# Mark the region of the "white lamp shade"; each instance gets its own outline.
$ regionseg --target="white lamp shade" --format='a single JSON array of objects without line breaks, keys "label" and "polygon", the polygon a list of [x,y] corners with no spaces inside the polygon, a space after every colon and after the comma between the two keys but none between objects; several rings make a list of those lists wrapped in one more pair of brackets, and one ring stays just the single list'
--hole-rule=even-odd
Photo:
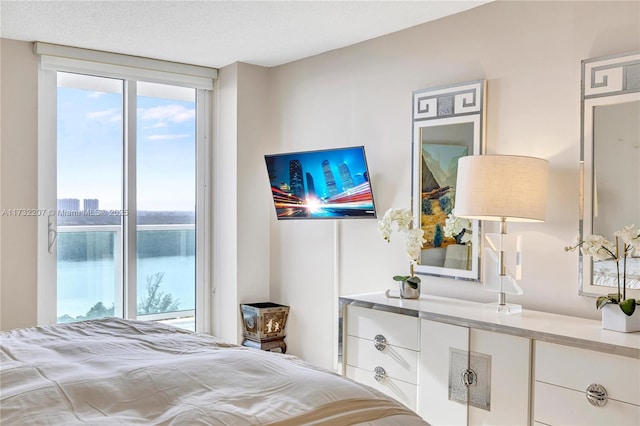
[{"label": "white lamp shade", "polygon": [[548,172],[548,160],[523,156],[481,155],[473,155],[459,158],[458,166],[455,201],[455,215],[463,218],[498,221],[504,218],[508,221],[533,222],[544,221],[546,207]]}]

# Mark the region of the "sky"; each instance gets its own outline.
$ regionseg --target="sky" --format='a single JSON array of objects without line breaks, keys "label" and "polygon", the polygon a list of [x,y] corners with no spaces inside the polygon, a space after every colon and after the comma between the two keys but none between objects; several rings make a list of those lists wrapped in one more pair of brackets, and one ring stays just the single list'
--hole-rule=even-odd
[{"label": "sky", "polygon": [[[64,87],[59,87],[58,91],[57,198],[78,198],[82,209],[82,200],[86,198],[96,198],[100,200],[99,209],[122,209],[123,114],[122,93],[110,93]],[[195,207],[195,142],[196,138],[195,113],[195,102],[138,96],[137,115],[137,210],[168,211],[192,211]]]}]

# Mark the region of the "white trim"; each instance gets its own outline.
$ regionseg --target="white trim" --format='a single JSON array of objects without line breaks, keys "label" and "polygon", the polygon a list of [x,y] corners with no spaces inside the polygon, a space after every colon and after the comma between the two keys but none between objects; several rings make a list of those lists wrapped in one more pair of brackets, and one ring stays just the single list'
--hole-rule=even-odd
[{"label": "white trim", "polygon": [[36,320],[38,325],[53,324],[57,322],[57,308],[56,303],[50,303],[56,300],[57,290],[57,245],[53,244],[49,254],[49,216],[52,215],[52,223],[57,226],[57,204],[56,195],[57,177],[56,146],[57,124],[57,84],[57,77],[56,72],[39,68],[38,113],[38,208],[46,212],[46,214],[38,217],[37,252],[37,316]]},{"label": "white trim", "polygon": [[137,185],[136,153],[137,149],[137,94],[136,81],[126,80],[124,84],[124,101],[123,122],[123,172],[122,176],[124,185],[123,202],[123,210],[133,213],[123,217],[123,233],[122,256],[123,262],[122,277],[124,286],[119,288],[124,298],[124,318],[136,319],[137,313],[137,213]]},{"label": "white trim", "polygon": [[[122,251],[122,256],[116,259],[121,274],[116,291],[117,315],[132,319],[137,318],[136,251],[137,224],[136,211],[136,167],[137,81],[143,81],[190,87],[196,91],[196,233],[196,331],[206,332],[210,330],[211,286],[210,277],[211,175],[210,171],[211,139],[211,118],[213,78],[218,74],[216,70],[100,52],[36,43],[36,51],[40,55],[39,81],[38,154],[38,207],[52,214],[55,223],[57,211],[57,130],[57,72],[73,72],[104,77],[115,77],[124,80],[123,100],[126,108],[123,112],[123,141],[122,178],[126,185],[123,195],[123,209],[132,213],[124,217],[123,231],[118,233],[118,244]],[[57,268],[57,249],[54,243],[52,254],[48,254],[48,216],[39,217],[38,228],[38,324],[54,324],[57,320],[57,288],[56,284]],[[71,55],[86,56],[82,58],[50,56],[44,54]],[[89,61],[97,59],[119,61],[115,64]],[[175,73],[180,70],[201,74],[195,76]],[[138,65],[132,68],[126,65]],[[124,307],[124,312],[117,312]]]},{"label": "white trim", "polygon": [[[582,200],[583,208],[580,212],[583,216],[581,236],[582,238],[593,233],[594,183],[594,136],[593,132],[594,124],[594,111],[596,107],[638,101],[640,97],[639,91],[625,94],[589,98],[584,100],[583,124],[584,128],[583,145],[583,174]],[[614,287],[610,287],[593,284],[593,258],[585,255],[578,251],[579,262],[582,266],[581,286],[579,288],[579,295],[596,296],[614,292]],[[627,297],[640,298],[640,290],[631,289],[627,288]]]},{"label": "white trim", "polygon": [[210,132],[210,103],[211,99],[210,92],[199,89],[196,93],[196,109],[197,113],[196,122],[196,284],[195,331],[207,333],[210,331],[211,286],[210,281],[210,198]]},{"label": "white trim", "polygon": [[334,245],[333,250],[334,259],[333,264],[333,333],[332,337],[333,361],[334,359],[333,368],[338,374],[340,366],[338,362],[339,360],[339,338],[340,326],[339,321],[340,313],[339,308],[340,306],[339,299],[342,295],[340,277],[340,246],[341,242],[340,237],[340,220],[334,220],[333,241]]},{"label": "white trim", "polygon": [[47,69],[79,73],[94,72],[101,76],[134,80],[142,80],[209,90],[213,90],[213,79],[217,78],[217,69],[126,55],[45,43],[37,41],[34,45],[34,52],[41,57],[41,67]]}]

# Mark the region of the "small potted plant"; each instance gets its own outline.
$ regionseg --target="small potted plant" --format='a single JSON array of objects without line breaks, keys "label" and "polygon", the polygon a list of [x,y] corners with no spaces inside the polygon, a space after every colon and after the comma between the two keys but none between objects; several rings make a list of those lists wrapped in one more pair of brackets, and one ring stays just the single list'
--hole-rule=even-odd
[{"label": "small potted plant", "polygon": [[[471,265],[471,254],[472,232],[472,221],[468,219],[455,216],[455,208],[446,217],[444,229],[444,236],[451,239],[455,240],[455,245],[448,246],[446,250],[455,250],[456,255],[453,256],[462,259],[460,264],[459,264],[454,267],[469,270]],[[445,260],[445,267],[448,266]]]},{"label": "small potted plant", "polygon": [[[603,328],[627,332],[640,331],[640,314],[636,313],[636,305],[640,305],[640,299],[627,298],[626,287],[627,258],[640,255],[640,230],[635,225],[626,226],[621,230],[614,232],[617,243],[613,244],[601,235],[590,235],[581,240],[579,235],[570,246],[565,247],[565,251],[573,251],[579,247],[583,254],[590,256],[596,261],[604,261],[611,260],[615,262],[617,279],[617,292],[598,297],[596,301],[597,309],[603,309]],[[622,240],[622,250],[618,251],[618,239]],[[621,316],[621,311],[627,318]],[[622,262],[622,275],[620,270]],[[634,316],[635,320],[630,317]]]},{"label": "small potted plant", "polygon": [[445,221],[444,233],[446,237],[455,239],[456,243],[463,245],[471,243],[472,231],[472,223],[470,219],[456,217],[454,208],[448,215]]},{"label": "small potted plant", "polygon": [[405,249],[410,261],[410,275],[397,275],[392,278],[400,283],[400,296],[403,298],[418,299],[420,295],[420,278],[414,275],[414,265],[419,263],[422,246],[426,241],[424,238],[424,231],[418,227],[414,227],[414,219],[410,209],[400,209],[392,208],[387,211],[382,219],[378,221],[378,230],[381,236],[385,241],[390,242],[393,223],[396,223],[396,230],[407,234],[405,245]]}]

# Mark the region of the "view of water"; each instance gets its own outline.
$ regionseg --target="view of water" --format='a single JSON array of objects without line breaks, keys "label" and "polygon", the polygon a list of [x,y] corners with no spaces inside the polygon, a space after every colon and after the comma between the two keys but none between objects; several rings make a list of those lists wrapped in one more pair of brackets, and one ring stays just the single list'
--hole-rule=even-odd
[{"label": "view of water", "polygon": [[[69,315],[75,318],[80,315],[85,315],[97,302],[102,302],[105,307],[110,307],[114,304],[117,289],[116,284],[116,266],[113,258],[104,258],[99,260],[81,261],[59,260],[57,281],[58,289],[58,316]],[[185,255],[183,256],[166,256],[142,258],[138,260],[137,285],[138,302],[146,293],[147,277],[162,272],[164,276],[159,287],[159,291],[165,294],[171,294],[174,302],[179,302],[178,309],[183,310],[195,309],[195,255]]]}]

